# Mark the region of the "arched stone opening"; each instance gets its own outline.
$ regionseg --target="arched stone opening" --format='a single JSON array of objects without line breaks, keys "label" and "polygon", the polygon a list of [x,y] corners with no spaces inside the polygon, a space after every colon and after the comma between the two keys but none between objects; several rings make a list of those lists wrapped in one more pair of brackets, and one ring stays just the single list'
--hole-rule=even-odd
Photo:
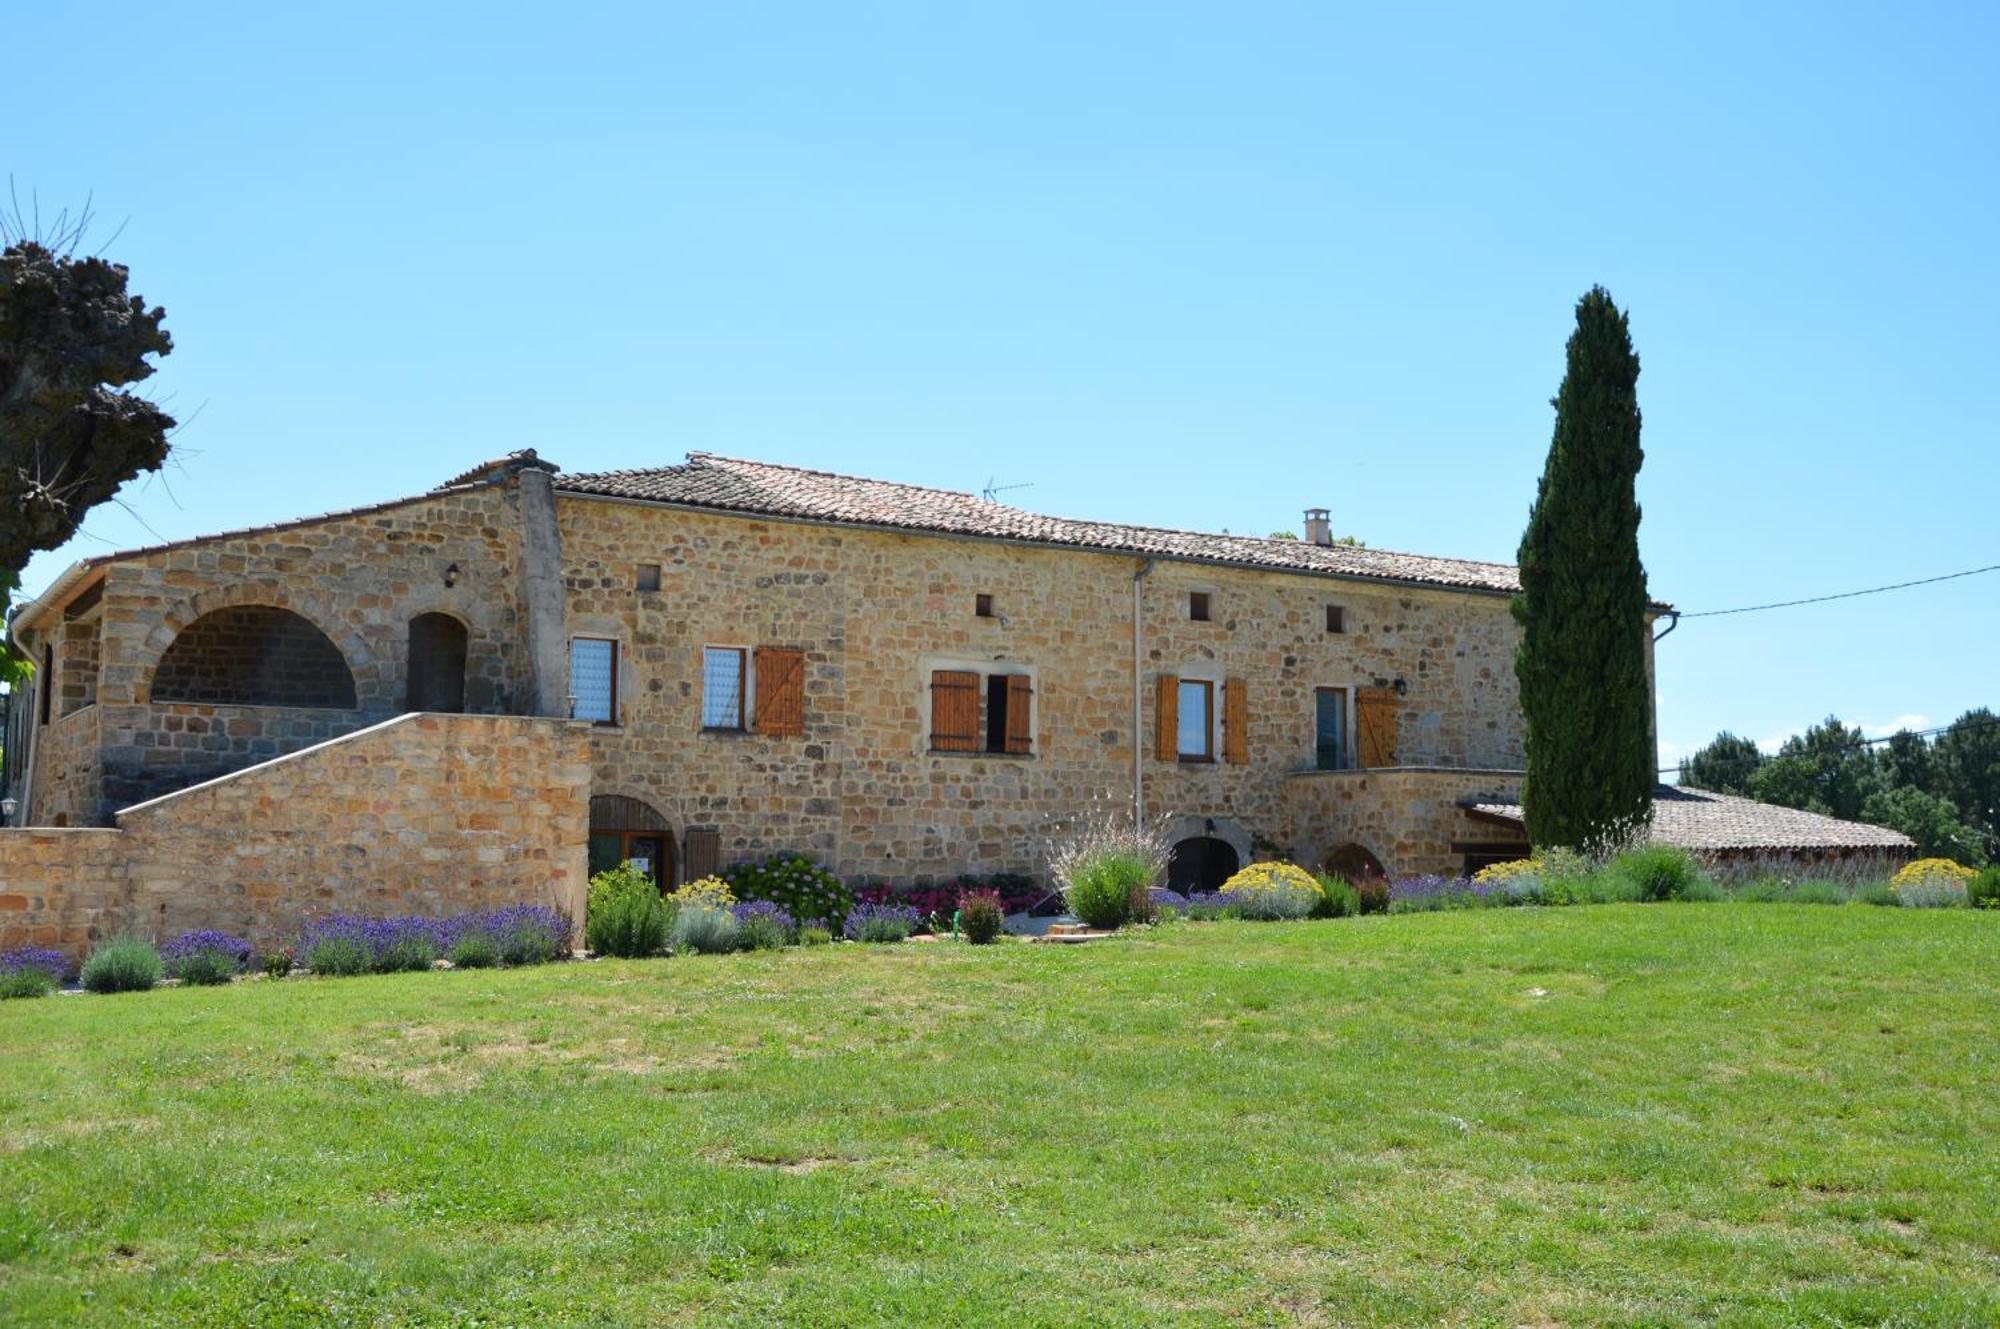
[{"label": "arched stone opening", "polygon": [[664,816],[642,799],[619,795],[600,795],[591,797],[588,848],[588,872],[593,875],[628,862],[643,863],[643,869],[664,892],[675,883],[675,837]]},{"label": "arched stone opening", "polygon": [[1386,879],[1387,875],[1378,859],[1368,850],[1359,844],[1349,843],[1337,847],[1324,857],[1321,866],[1325,873],[1355,884],[1367,879]]},{"label": "arched stone opening", "polygon": [[1216,891],[1243,865],[1235,846],[1215,836],[1197,836],[1180,840],[1173,845],[1169,859],[1167,884],[1169,889],[1185,894],[1192,891]]},{"label": "arched stone opening", "polygon": [[185,702],[222,705],[251,705],[349,709],[357,707],[355,679],[341,651],[319,627],[297,613],[270,605],[244,604],[214,610],[193,620],[172,639],[156,666],[149,695],[154,702]]},{"label": "arched stone opening", "polygon": [[429,611],[412,619],[409,625],[405,698],[405,711],[457,713],[465,711],[468,634],[465,625],[450,614]]}]

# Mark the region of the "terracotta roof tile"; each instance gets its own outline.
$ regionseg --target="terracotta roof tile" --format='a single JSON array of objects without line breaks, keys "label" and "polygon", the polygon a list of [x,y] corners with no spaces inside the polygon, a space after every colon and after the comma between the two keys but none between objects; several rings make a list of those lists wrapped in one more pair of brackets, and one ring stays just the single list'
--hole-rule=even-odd
[{"label": "terracotta roof tile", "polygon": [[1346,546],[1318,546],[1299,541],[1194,532],[1046,516],[965,493],[692,452],[684,465],[555,477],[557,491],[659,502],[727,511],[1092,549],[1110,552],[1504,593],[1518,590],[1517,569],[1512,565],[1449,559]]},{"label": "terracotta roof tile", "polygon": [[[1696,851],[1842,849],[1911,850],[1915,844],[1909,837],[1892,830],[1734,796],[1688,788],[1662,785],[1655,792],[1652,841]],[[1481,803],[1468,805],[1468,810],[1499,820],[1520,823],[1524,816],[1519,804]]]}]

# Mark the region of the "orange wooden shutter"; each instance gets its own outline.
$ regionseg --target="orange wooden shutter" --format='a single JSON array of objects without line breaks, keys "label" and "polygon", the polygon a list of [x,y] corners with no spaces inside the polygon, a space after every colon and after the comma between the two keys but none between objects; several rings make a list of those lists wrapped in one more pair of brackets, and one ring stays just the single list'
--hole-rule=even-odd
[{"label": "orange wooden shutter", "polygon": [[1179,677],[1171,675],[1159,675],[1157,682],[1156,711],[1156,757],[1163,761],[1178,761],[1178,699]]},{"label": "orange wooden shutter", "polygon": [[1224,686],[1224,760],[1231,764],[1244,764],[1248,761],[1247,738],[1247,697],[1244,682],[1239,679],[1229,679]]},{"label": "orange wooden shutter", "polygon": [[797,648],[764,646],[756,648],[756,728],[759,733],[777,736],[800,736],[804,733],[803,710],[803,652]]},{"label": "orange wooden shutter", "polygon": [[1357,688],[1355,692],[1357,756],[1357,764],[1364,768],[1388,767],[1395,764],[1398,720],[1397,697],[1392,688]]},{"label": "orange wooden shutter", "polygon": [[941,670],[933,672],[931,684],[931,747],[933,751],[967,752],[980,750],[978,719],[979,676],[974,672]]},{"label": "orange wooden shutter", "polygon": [[719,831],[714,828],[691,828],[686,832],[685,851],[685,872],[688,880],[695,880],[715,874],[719,868]]},{"label": "orange wooden shutter", "polygon": [[1030,679],[1023,675],[1010,675],[1006,680],[1006,719],[1005,750],[1009,753],[1029,754],[1032,749],[1031,706],[1032,689]]}]

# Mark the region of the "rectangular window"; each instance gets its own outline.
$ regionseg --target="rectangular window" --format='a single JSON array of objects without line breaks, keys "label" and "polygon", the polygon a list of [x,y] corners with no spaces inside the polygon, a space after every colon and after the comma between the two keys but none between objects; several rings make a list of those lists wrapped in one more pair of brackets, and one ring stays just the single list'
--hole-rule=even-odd
[{"label": "rectangular window", "polygon": [[1213,758],[1212,685],[1209,681],[1182,679],[1178,686],[1178,729],[1177,752],[1181,761],[1207,761]]},{"label": "rectangular window", "polygon": [[1329,604],[1325,607],[1326,623],[1326,632],[1330,634],[1340,634],[1345,632],[1345,615],[1343,606]]},{"label": "rectangular window", "polygon": [[1211,596],[1209,592],[1197,591],[1189,593],[1189,620],[1203,622],[1210,621]]},{"label": "rectangular window", "polygon": [[1316,693],[1315,762],[1317,770],[1341,770],[1349,767],[1348,748],[1347,690],[1343,688],[1318,688]]},{"label": "rectangular window", "polygon": [[661,567],[657,564],[642,563],[637,565],[635,584],[635,589],[640,592],[659,592],[661,585]]},{"label": "rectangular window", "polygon": [[993,603],[993,597],[989,594],[981,593],[975,596],[975,615],[982,618],[994,618]]},{"label": "rectangular window", "polygon": [[941,752],[978,752],[981,746],[978,724],[979,690],[979,675],[973,671],[937,670],[931,675],[931,750]]},{"label": "rectangular window", "polygon": [[1031,683],[1026,675],[991,674],[987,676],[985,689],[986,703],[985,750],[991,753],[1029,754],[1032,744],[1031,715]]},{"label": "rectangular window", "polygon": [[39,726],[46,727],[51,723],[54,686],[54,658],[52,646],[44,644],[40,677],[34,681],[39,693]]},{"label": "rectangular window", "polygon": [[703,665],[702,725],[704,729],[726,730],[744,729],[745,652],[742,648],[704,648]]},{"label": "rectangular window", "polygon": [[570,692],[572,699],[572,718],[605,725],[615,724],[617,715],[617,662],[618,644],[613,640],[580,637],[571,639]]}]

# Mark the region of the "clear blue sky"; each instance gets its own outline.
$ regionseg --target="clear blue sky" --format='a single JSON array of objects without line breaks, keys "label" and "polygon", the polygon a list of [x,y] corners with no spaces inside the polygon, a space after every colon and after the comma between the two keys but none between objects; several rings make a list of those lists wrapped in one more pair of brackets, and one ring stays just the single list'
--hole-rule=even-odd
[{"label": "clear blue sky", "polygon": [[[28,6],[13,14],[0,163],[47,208],[91,192],[139,291],[167,308],[178,348],[154,383],[189,426],[169,481],[130,486],[128,502],[151,530],[172,538],[420,491],[472,461],[529,445],[573,470],[660,464],[703,449],[961,488],[1028,483],[1006,498],[1055,513],[1261,533],[1296,526],[1307,504],[1377,547],[1511,559],[1546,448],[1574,299],[1599,281],[1629,310],[1644,369],[1643,548],[1655,594],[1692,611],[1844,590],[2000,561],[1993,507],[2000,484],[2000,11],[1990,6],[1446,8],[1310,5],[245,6],[197,17],[187,6]],[[1833,712],[1874,729],[2000,702],[2000,573],[1914,592],[1685,625],[1661,646],[1659,698],[1667,759],[1726,728],[1772,740]],[[154,538],[124,511],[99,511],[86,538],[30,566],[35,591],[73,558]]]}]

